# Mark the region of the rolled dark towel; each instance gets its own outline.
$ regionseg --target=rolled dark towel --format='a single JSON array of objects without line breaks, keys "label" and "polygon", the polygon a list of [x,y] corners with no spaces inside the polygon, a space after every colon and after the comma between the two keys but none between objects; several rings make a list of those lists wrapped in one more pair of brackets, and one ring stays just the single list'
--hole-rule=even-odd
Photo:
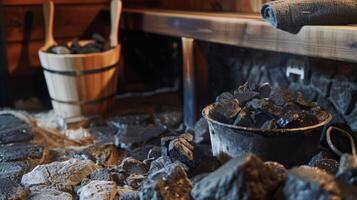
[{"label": "rolled dark towel", "polygon": [[271,24],[275,27],[292,33],[298,33],[304,25],[336,25],[357,24],[357,0],[277,0],[264,4],[262,8],[261,12],[263,19]]}]

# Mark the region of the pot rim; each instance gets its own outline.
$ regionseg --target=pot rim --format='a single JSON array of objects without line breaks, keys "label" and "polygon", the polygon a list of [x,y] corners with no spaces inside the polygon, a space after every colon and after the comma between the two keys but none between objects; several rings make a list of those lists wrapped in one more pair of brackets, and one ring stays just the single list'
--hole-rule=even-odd
[{"label": "pot rim", "polygon": [[282,134],[291,133],[303,132],[313,130],[324,127],[326,125],[332,120],[332,114],[324,110],[322,111],[327,114],[327,115],[326,119],[319,123],[311,126],[301,127],[302,128],[281,129],[264,129],[249,127],[237,126],[220,122],[211,118],[209,115],[209,111],[213,108],[214,103],[207,106],[202,110],[202,114],[205,119],[212,123],[225,127],[241,131],[247,131],[254,134],[258,134],[260,135],[264,134],[264,136],[274,136]]}]

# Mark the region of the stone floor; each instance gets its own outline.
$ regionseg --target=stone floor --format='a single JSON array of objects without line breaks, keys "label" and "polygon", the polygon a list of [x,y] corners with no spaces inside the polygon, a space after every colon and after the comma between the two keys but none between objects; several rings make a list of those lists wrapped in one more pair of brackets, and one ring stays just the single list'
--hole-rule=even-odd
[{"label": "stone floor", "polygon": [[45,115],[31,115],[17,111],[0,111],[0,199],[62,200],[83,199],[123,200],[150,199],[176,200],[199,199],[356,199],[357,195],[357,158],[346,154],[342,157],[340,163],[338,158],[324,149],[305,165],[288,170],[278,163],[266,162],[251,154],[235,158],[226,163],[220,163],[211,153],[208,125],[204,119],[198,121],[194,130],[185,130],[182,124],[182,115],[177,106],[179,101],[170,105],[153,103],[152,99],[145,99],[143,104],[134,99],[125,104],[123,100],[112,114],[103,119],[95,119],[63,128],[63,124],[49,113]]}]

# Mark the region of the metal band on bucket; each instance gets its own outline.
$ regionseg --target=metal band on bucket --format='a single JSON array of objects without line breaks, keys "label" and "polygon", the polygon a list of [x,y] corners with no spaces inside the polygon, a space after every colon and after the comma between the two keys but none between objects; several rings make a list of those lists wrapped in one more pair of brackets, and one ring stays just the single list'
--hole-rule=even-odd
[{"label": "metal band on bucket", "polygon": [[104,72],[117,67],[116,63],[115,65],[110,66],[98,69],[81,70],[71,71],[57,71],[45,68],[46,67],[42,67],[44,71],[54,74],[57,74],[69,76],[82,76],[92,74]]},{"label": "metal band on bucket", "polygon": [[75,101],[64,101],[55,99],[51,97],[51,100],[56,102],[59,103],[75,105],[85,105],[101,103],[103,101],[108,100],[115,97],[117,95],[115,94],[111,94],[111,95],[103,97],[96,99],[91,100]]}]

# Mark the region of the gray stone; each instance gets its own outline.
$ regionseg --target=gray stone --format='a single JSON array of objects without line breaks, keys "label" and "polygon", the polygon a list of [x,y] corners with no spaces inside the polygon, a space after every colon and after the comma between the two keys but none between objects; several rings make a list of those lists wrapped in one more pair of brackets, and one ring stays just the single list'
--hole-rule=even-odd
[{"label": "gray stone", "polygon": [[30,197],[29,195],[28,200],[72,200],[74,199],[72,195],[69,193],[65,192],[50,188],[45,188],[38,191],[32,191]]},{"label": "gray stone", "polygon": [[[177,160],[190,167],[194,166],[193,165],[194,160],[193,159],[193,152],[194,148],[192,144],[192,135],[188,134],[189,135],[184,134],[180,136],[179,137],[179,138],[173,140],[169,143],[169,147],[168,152],[169,150],[169,155],[173,161],[176,161]],[[184,137],[187,136],[188,138]]]},{"label": "gray stone", "polygon": [[127,152],[121,151],[120,152],[114,144],[95,144],[88,147],[79,153],[81,155],[85,155],[97,164],[100,165],[109,166],[113,166],[119,164],[122,160],[126,153]]},{"label": "gray stone", "polygon": [[341,156],[340,165],[338,171],[336,175],[336,178],[341,181],[347,184],[354,186],[356,186],[356,190],[357,188],[357,156],[355,156],[348,154],[344,154]]},{"label": "gray stone", "polygon": [[339,166],[339,162],[333,159],[320,159],[318,160],[314,160],[309,162],[309,166],[314,167],[316,167],[325,171],[333,175],[337,173]]},{"label": "gray stone", "polygon": [[135,191],[126,187],[118,187],[119,199],[120,200],[138,200],[140,199],[139,194],[139,192],[137,191]]},{"label": "gray stone", "polygon": [[24,160],[31,159],[41,159],[46,151],[45,147],[38,145],[33,144],[15,143],[16,144],[12,144],[4,145],[0,146],[0,162],[22,161]]},{"label": "gray stone", "polygon": [[209,143],[210,141],[210,137],[208,124],[206,119],[202,117],[201,119],[196,122],[194,129],[194,142],[197,143]]},{"label": "gray stone", "polygon": [[141,185],[142,181],[144,180],[145,176],[138,174],[130,174],[126,179],[125,181],[126,185],[127,185],[131,187],[134,189],[138,189]]},{"label": "gray stone", "polygon": [[192,183],[188,178],[184,168],[180,164],[173,163],[154,173],[150,174],[146,180],[144,181],[140,190],[140,199],[143,200],[149,199],[154,200],[186,200],[190,199],[190,192],[192,188]]},{"label": "gray stone", "polygon": [[207,199],[211,200],[228,199],[268,199],[271,194],[279,185],[281,180],[279,178],[273,170],[265,165],[259,158],[251,154],[249,154],[243,157],[239,157],[232,159],[224,165],[204,178],[196,184],[195,184],[191,194],[194,199],[199,200]]},{"label": "gray stone", "polygon": [[138,174],[142,175],[147,173],[147,170],[144,164],[140,161],[130,157],[126,158],[125,158],[120,165],[119,168],[123,171],[128,175],[133,174]]},{"label": "gray stone", "polygon": [[339,190],[333,176],[330,175],[326,172],[317,168],[310,167],[306,166],[302,166],[300,167],[294,168],[288,171],[288,176],[286,181],[282,189],[282,197],[287,200],[304,199],[339,199]]},{"label": "gray stone", "polygon": [[127,192],[120,194],[119,200],[138,200],[140,199],[139,192],[135,191],[130,191],[132,192]]},{"label": "gray stone", "polygon": [[98,169],[93,172],[90,176],[91,181],[92,180],[109,181],[113,181],[113,177],[109,170],[110,169],[103,168],[105,169]]},{"label": "gray stone", "polygon": [[27,163],[23,162],[7,162],[3,163],[0,163],[0,178],[8,178],[15,181],[21,179],[22,175],[28,171],[29,169],[29,167]]},{"label": "gray stone", "polygon": [[148,174],[151,174],[155,172],[160,170],[166,166],[170,165],[171,163],[172,165],[172,161],[170,157],[166,156],[163,156],[151,162],[150,168],[149,169]]},{"label": "gray stone", "polygon": [[356,99],[356,95],[357,89],[354,83],[352,82],[346,81],[334,80],[331,87],[330,98],[331,102],[332,102],[337,110],[342,114],[347,114],[351,112],[355,103]]},{"label": "gray stone", "polygon": [[142,161],[148,158],[148,155],[151,150],[157,146],[149,145],[145,145],[143,146],[139,146],[139,147],[134,149],[131,151],[130,152],[130,157],[134,158],[138,160]]},{"label": "gray stone", "polygon": [[0,200],[15,200],[26,199],[27,195],[28,195],[28,191],[19,184],[7,178],[0,178]]},{"label": "gray stone", "polygon": [[99,200],[97,199],[104,200],[113,200],[118,198],[118,192],[116,183],[112,181],[100,181],[96,180],[90,182],[86,185],[79,189],[77,192],[78,195],[81,200]]},{"label": "gray stone", "polygon": [[2,114],[4,115],[0,115],[0,144],[6,144],[18,142],[23,142],[28,141],[32,139],[32,136],[31,127],[23,121],[10,114]]},{"label": "gray stone", "polygon": [[124,147],[129,147],[136,144],[140,144],[144,142],[146,142],[154,138],[156,138],[166,131],[166,129],[164,126],[152,124],[144,125],[140,125],[120,124],[116,124],[118,131],[115,137],[115,143],[117,146]]},{"label": "gray stone", "polygon": [[155,122],[156,123],[163,126],[170,128],[172,128],[178,126],[182,121],[182,112],[163,112],[165,113],[160,113],[154,114],[154,118]]},{"label": "gray stone", "polygon": [[276,162],[268,161],[263,164],[276,174],[277,179],[278,177],[278,182],[282,183],[286,180],[287,176],[287,173],[285,167],[281,164]]},{"label": "gray stone", "polygon": [[38,187],[51,187],[63,191],[72,191],[74,187],[80,183],[83,179],[92,174],[94,170],[100,168],[91,161],[85,160],[70,159],[70,160],[62,162],[55,162],[48,164],[44,165],[40,165],[36,167],[30,172],[23,176],[21,182],[24,186],[29,187],[35,186]]}]

